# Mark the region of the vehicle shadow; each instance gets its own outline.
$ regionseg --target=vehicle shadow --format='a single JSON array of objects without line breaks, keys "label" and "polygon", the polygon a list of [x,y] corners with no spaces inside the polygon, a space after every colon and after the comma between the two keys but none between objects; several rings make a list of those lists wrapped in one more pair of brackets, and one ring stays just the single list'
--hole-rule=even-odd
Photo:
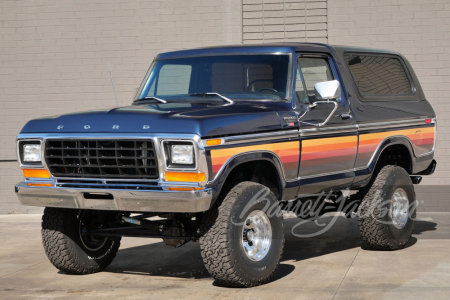
[{"label": "vehicle shadow", "polygon": [[[285,220],[285,244],[283,256],[279,267],[274,276],[273,281],[281,279],[294,271],[295,266],[289,262],[301,261],[362,246],[362,241],[356,218],[351,218],[324,216],[318,222],[310,221],[299,223],[303,221],[294,217]],[[204,279],[211,277],[204,266],[198,242],[191,242],[178,249],[174,249],[167,246],[162,242],[156,242],[151,238],[151,244],[128,247],[120,250],[112,264],[104,272],[181,278]],[[436,230],[436,223],[417,220],[414,235],[420,235],[425,232]],[[335,222],[324,233],[313,235],[331,223]],[[417,242],[417,238],[413,236],[406,247],[410,247]]]}]

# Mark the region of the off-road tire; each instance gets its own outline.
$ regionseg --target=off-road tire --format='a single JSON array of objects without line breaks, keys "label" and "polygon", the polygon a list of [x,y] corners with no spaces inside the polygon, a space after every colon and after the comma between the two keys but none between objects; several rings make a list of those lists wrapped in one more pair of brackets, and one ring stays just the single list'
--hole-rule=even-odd
[{"label": "off-road tire", "polygon": [[[281,210],[275,213],[274,207],[278,207],[278,202],[272,191],[262,200],[248,204],[252,197],[262,190],[269,191],[267,187],[253,182],[243,182],[238,184],[229,191],[225,198],[204,214],[201,226],[202,237],[200,239],[201,254],[206,268],[219,285],[238,287],[251,287],[263,284],[270,281],[278,266],[283,252],[284,244],[284,224]],[[270,221],[272,232],[271,244],[266,256],[261,261],[253,261],[248,258],[242,246],[242,224],[250,213],[256,210],[261,210],[266,213]],[[246,207],[244,215],[240,215]]]},{"label": "off-road tire", "polygon": [[58,269],[65,273],[81,275],[99,272],[106,268],[112,261],[116,255],[120,245],[120,238],[108,239],[101,248],[95,251],[91,251],[84,246],[81,240],[79,232],[79,217],[81,212],[78,210],[54,208],[45,208],[42,220],[42,230],[41,230],[43,246],[46,254],[51,263]]},{"label": "off-road tire", "polygon": [[[358,209],[358,223],[361,234],[363,238],[363,248],[377,250],[396,250],[404,248],[411,236],[414,228],[414,221],[416,214],[415,194],[414,187],[408,173],[403,168],[392,165],[387,165],[382,168],[365,195]],[[388,212],[390,208],[392,197],[395,191],[399,187],[403,189],[406,193],[408,198],[410,211],[409,216],[404,227],[400,229],[396,228],[392,223],[392,219]]]}]

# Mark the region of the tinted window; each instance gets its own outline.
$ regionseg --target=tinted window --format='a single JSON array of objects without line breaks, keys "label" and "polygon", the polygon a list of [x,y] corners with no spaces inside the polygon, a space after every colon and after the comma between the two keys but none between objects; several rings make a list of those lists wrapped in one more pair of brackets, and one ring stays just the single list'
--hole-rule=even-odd
[{"label": "tinted window", "polygon": [[249,91],[256,92],[263,88],[273,88],[273,70],[271,65],[261,63],[257,64],[237,63],[212,63],[212,90],[219,93],[238,92]]},{"label": "tinted window", "polygon": [[155,96],[167,100],[176,99],[197,100],[202,98],[189,96],[193,94],[210,93],[219,93],[227,97],[234,99],[256,100],[261,99],[271,99],[275,100],[286,99],[288,94],[289,70],[289,55],[268,55],[262,54],[260,55],[238,55],[196,57],[162,60],[157,61],[148,78],[140,98]]},{"label": "tinted window", "polygon": [[392,95],[412,95],[412,88],[409,80],[401,61],[397,58],[389,56],[357,55],[358,54],[346,54],[346,60],[358,89],[362,96],[379,95],[383,95],[387,96]]},{"label": "tinted window", "polygon": [[[187,65],[166,65],[161,68],[158,82],[157,87],[157,95],[168,95],[187,94],[189,90],[189,86],[191,74],[191,66]],[[153,83],[150,89],[150,93],[151,95],[155,94],[156,82]]]},{"label": "tinted window", "polygon": [[298,103],[312,103],[317,100],[315,94],[314,85],[319,82],[329,81],[334,79],[333,75],[330,68],[327,58],[318,58],[300,57],[298,60],[297,74],[296,79],[296,99]]}]

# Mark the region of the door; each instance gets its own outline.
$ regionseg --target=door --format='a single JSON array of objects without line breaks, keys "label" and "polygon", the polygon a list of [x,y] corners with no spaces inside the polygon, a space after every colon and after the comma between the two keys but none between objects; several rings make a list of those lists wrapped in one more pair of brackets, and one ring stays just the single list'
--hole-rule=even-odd
[{"label": "door", "polygon": [[341,87],[341,96],[327,102],[317,98],[314,87],[316,83],[338,79],[332,60],[327,56],[323,55],[317,56],[299,55],[297,62],[297,68],[295,92],[297,112],[299,121],[301,145],[301,157],[299,173],[300,181],[299,193],[303,194],[321,192],[319,191],[346,187],[354,180],[354,165],[357,152],[357,130],[354,117]]}]

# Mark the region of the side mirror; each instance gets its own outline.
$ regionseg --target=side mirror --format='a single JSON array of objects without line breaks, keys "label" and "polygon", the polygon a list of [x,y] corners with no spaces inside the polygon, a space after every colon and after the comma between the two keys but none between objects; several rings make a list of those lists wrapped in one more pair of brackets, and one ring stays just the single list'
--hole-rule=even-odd
[{"label": "side mirror", "polygon": [[315,96],[317,100],[329,100],[337,98],[341,96],[341,90],[339,81],[335,80],[331,80],[333,81],[317,82],[314,87],[315,91]]}]

